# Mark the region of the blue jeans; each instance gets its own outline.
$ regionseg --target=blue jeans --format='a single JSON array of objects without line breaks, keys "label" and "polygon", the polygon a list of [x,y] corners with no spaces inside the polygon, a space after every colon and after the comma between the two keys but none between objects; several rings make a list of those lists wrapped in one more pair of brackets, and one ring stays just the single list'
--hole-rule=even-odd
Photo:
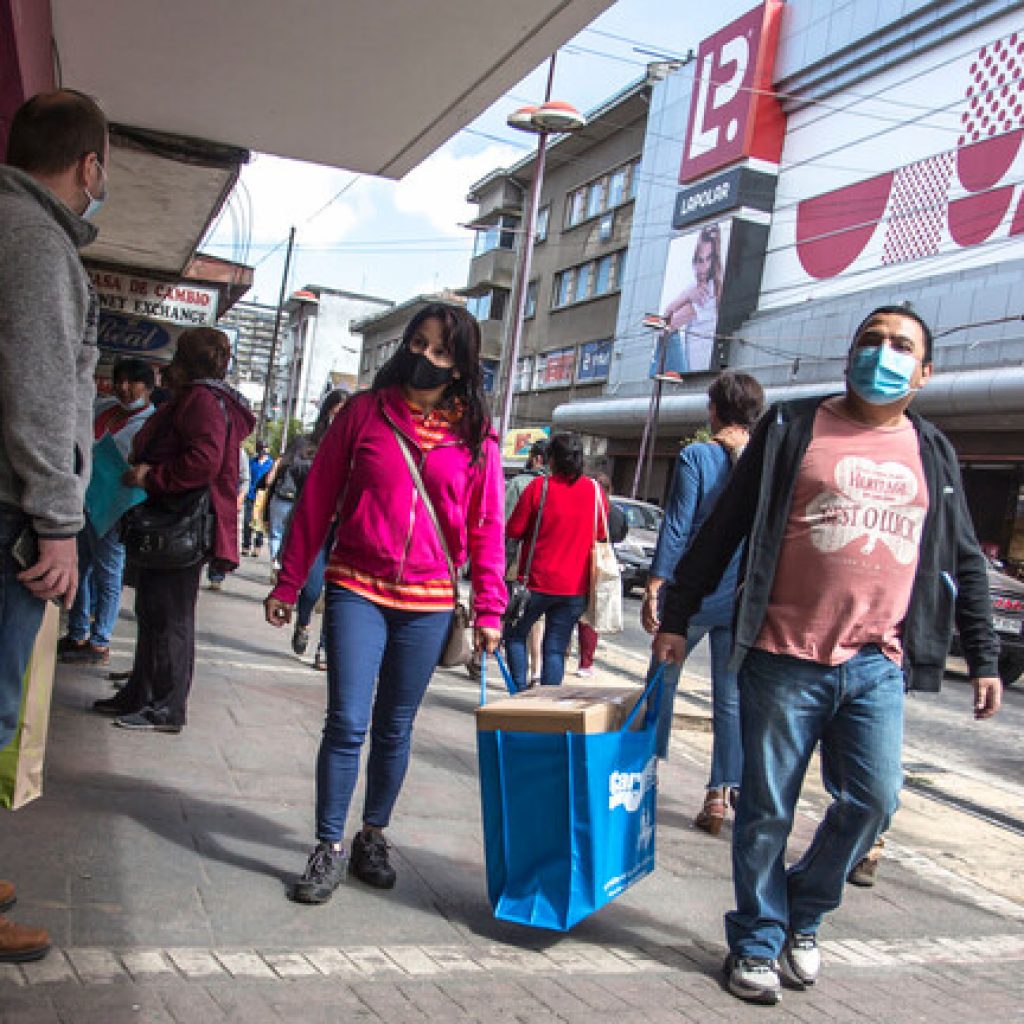
[{"label": "blue jeans", "polygon": [[294,505],[294,501],[273,497],[270,501],[268,510],[269,538],[269,549],[272,560],[276,560],[281,547],[288,523],[289,518]]},{"label": "blue jeans", "polygon": [[564,676],[565,654],[569,646],[573,629],[586,608],[587,600],[586,596],[561,596],[533,592],[528,600],[524,614],[516,625],[505,632],[504,639],[510,671],[518,689],[525,689],[528,683],[527,638],[532,627],[543,615],[545,622],[542,655],[541,685],[560,685]]},{"label": "blue jeans", "polygon": [[[730,626],[711,626],[691,625],[686,636],[687,654],[691,652],[706,634],[711,654],[713,712],[713,741],[711,765],[707,788],[739,787],[741,781],[742,757],[738,684],[736,674],[728,668],[732,645],[732,631]],[[664,760],[668,757],[674,708],[674,701],[682,666],[671,664],[666,666],[657,729],[657,755]],[[657,666],[652,660],[648,674],[648,682]]]},{"label": "blue jeans", "polygon": [[35,597],[15,577],[23,568],[15,563],[9,549],[28,521],[19,511],[9,506],[1,506],[0,511],[0,749],[6,747],[15,735],[20,711],[23,679],[43,616],[45,602]]},{"label": "blue jeans", "polygon": [[[734,885],[737,909],[726,915],[726,934],[731,951],[740,956],[777,958],[788,931],[816,933],[824,915],[840,905],[846,876],[885,828],[895,810],[902,781],[903,673],[876,645],[867,645],[845,664],[830,666],[757,650],[749,652],[739,673],[744,766],[732,846]],[[836,793],[806,853],[786,872],[784,855],[800,791],[812,753],[818,741]]]},{"label": "blue jeans", "polygon": [[[324,588],[326,568],[334,543],[336,526],[332,524],[324,545],[310,569],[305,583],[299,595],[297,603],[297,624],[308,628],[316,604]],[[318,649],[323,650],[326,646],[324,622],[322,623]]]},{"label": "blue jeans", "polygon": [[97,647],[108,647],[119,613],[125,564],[125,549],[119,538],[116,526],[100,537],[88,521],[78,536],[79,568],[79,586],[74,604],[69,614],[68,635],[75,641],[89,640]]},{"label": "blue jeans", "polygon": [[316,824],[318,841],[340,842],[357,778],[361,748],[368,728],[371,734],[363,818],[364,825],[387,827],[407,770],[414,718],[443,650],[452,612],[408,612],[377,605],[351,591],[329,583],[327,587],[325,624],[327,636],[329,701],[317,766]]}]

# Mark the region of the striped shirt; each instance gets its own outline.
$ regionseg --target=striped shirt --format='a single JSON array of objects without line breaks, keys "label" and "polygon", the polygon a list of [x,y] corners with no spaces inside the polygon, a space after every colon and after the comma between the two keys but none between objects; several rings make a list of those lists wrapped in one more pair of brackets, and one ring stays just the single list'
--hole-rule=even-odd
[{"label": "striped shirt", "polygon": [[[451,577],[414,583],[386,580],[372,576],[332,558],[327,570],[326,577],[328,581],[356,593],[375,604],[403,611],[430,612],[451,611],[455,603]],[[451,426],[461,418],[462,408],[458,406],[453,410],[441,410],[436,408],[426,416],[412,404],[408,403],[415,425],[416,442],[424,453],[442,444],[450,443],[452,435]]]}]

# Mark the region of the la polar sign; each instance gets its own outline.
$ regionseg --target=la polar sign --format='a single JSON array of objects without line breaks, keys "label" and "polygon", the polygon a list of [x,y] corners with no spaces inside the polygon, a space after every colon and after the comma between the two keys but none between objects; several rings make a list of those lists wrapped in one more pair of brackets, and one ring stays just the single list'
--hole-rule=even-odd
[{"label": "la polar sign", "polygon": [[153,320],[159,320],[191,326],[212,326],[216,323],[218,307],[218,294],[216,290],[189,283],[169,283],[117,272],[91,271],[90,277],[97,292],[102,310]]}]

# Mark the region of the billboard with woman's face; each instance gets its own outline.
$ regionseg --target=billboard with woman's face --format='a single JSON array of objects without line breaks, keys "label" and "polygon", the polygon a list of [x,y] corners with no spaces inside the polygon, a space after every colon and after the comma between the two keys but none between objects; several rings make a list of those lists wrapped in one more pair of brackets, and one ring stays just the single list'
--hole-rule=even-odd
[{"label": "billboard with woman's face", "polygon": [[732,222],[728,220],[719,223],[707,224],[679,236],[670,243],[659,311],[666,324],[655,347],[649,374],[679,377],[691,373],[719,369],[715,359],[718,319]]}]

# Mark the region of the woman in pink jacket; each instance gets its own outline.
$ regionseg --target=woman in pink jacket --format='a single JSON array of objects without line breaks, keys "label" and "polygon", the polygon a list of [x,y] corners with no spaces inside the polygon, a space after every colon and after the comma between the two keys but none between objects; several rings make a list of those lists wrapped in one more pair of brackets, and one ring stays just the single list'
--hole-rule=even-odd
[{"label": "woman in pink jacket", "polygon": [[[371,733],[362,828],[351,840],[348,871],[372,887],[391,888],[396,880],[383,835],[407,770],[413,720],[444,647],[455,603],[446,550],[456,568],[470,558],[474,595],[476,647],[492,653],[500,639],[500,618],[505,606],[503,514],[504,490],[499,450],[486,407],[479,362],[480,332],[475,319],[461,308],[437,303],[426,306],[407,326],[399,350],[379,372],[370,391],[355,395],[336,417],[319,448],[293,515],[276,586],[264,603],[268,622],[279,627],[289,622],[298,593],[335,517],[339,525],[327,569],[326,620],[329,696],[326,720],[317,763],[316,846],[291,894],[298,903],[326,903],[344,875],[343,834],[367,728]],[[443,538],[415,485],[401,446],[405,445],[419,471]]]}]

